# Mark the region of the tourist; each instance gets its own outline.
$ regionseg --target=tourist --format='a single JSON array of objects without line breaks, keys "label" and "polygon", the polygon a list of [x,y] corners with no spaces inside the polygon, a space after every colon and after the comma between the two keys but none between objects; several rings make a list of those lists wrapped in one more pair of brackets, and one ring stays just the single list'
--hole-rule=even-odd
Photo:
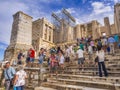
[{"label": "tourist", "polygon": [[50,69],[51,73],[54,73],[52,74],[56,73],[57,76],[57,71],[58,63],[57,65],[58,61],[56,59],[55,53],[52,53],[50,57]]},{"label": "tourist", "polygon": [[42,65],[45,58],[44,52],[44,48],[41,48],[39,54],[39,60],[38,58],[40,67],[40,69]]},{"label": "tourist", "polygon": [[99,75],[100,77],[104,76],[102,74],[102,68],[104,72],[104,74],[107,78],[108,74],[105,66],[104,59],[105,61],[105,54],[103,49],[102,48],[98,48],[98,52],[97,50],[96,54],[98,57],[98,63]]},{"label": "tourist", "polygon": [[55,53],[57,52],[55,48],[53,46],[50,50],[50,54]]},{"label": "tourist", "polygon": [[30,65],[33,66],[35,56],[35,52],[31,47],[29,51],[30,59]]},{"label": "tourist", "polygon": [[79,46],[84,52],[84,44],[81,42]]},{"label": "tourist", "polygon": [[65,57],[66,62],[68,62],[69,64],[70,60],[70,56],[71,52],[69,48],[66,46]]},{"label": "tourist", "polygon": [[63,51],[61,49],[59,52],[59,65],[62,70],[64,69],[64,64],[65,60],[63,55]]},{"label": "tourist", "polygon": [[95,50],[95,45],[93,40],[92,41],[91,39],[90,44],[92,47],[94,52]]},{"label": "tourist", "polygon": [[83,72],[83,70],[84,58],[84,54],[83,56],[84,52],[81,48],[79,48],[76,53],[77,54],[78,64],[79,66],[79,70],[81,67]]},{"label": "tourist", "polygon": [[115,52],[114,47],[115,40],[111,35],[108,39],[108,41],[110,49],[110,53],[114,55]]},{"label": "tourist", "polygon": [[91,45],[89,44],[88,48],[89,60],[93,59],[92,58],[93,53],[93,49]]},{"label": "tourist", "polygon": [[114,36],[115,44],[116,49],[118,46],[117,46],[119,42],[119,37],[116,33]]},{"label": "tourist", "polygon": [[12,67],[11,66],[9,61],[5,61],[5,67],[4,71],[5,83],[5,90],[10,90],[10,88],[13,88],[13,82],[12,84],[14,76],[16,72],[14,68]]},{"label": "tourist", "polygon": [[26,60],[27,66],[30,66],[30,53],[31,52],[27,51]]},{"label": "tourist", "polygon": [[102,48],[102,44],[101,39],[98,39],[97,48]]},{"label": "tourist", "polygon": [[108,41],[107,43],[107,39],[108,38],[104,37],[101,39],[103,50],[106,52]]},{"label": "tourist", "polygon": [[17,64],[21,65],[22,64],[22,60],[24,56],[22,52],[23,51],[20,51],[17,58],[18,59],[18,63]]},{"label": "tourist", "polygon": [[76,44],[76,46],[75,44],[73,48],[74,52],[75,53],[76,53],[79,47],[78,48],[78,44]]},{"label": "tourist", "polygon": [[107,53],[110,54],[110,47],[111,46],[107,45]]},{"label": "tourist", "polygon": [[20,66],[18,66],[17,70],[18,70],[15,75],[14,82],[14,89],[17,90],[24,90],[25,80],[27,77],[27,75],[25,71],[24,72],[24,68],[21,64]]},{"label": "tourist", "polygon": [[58,54],[61,49],[60,47],[57,47],[57,52]]},{"label": "tourist", "polygon": [[120,43],[118,43],[118,46],[120,50]]}]

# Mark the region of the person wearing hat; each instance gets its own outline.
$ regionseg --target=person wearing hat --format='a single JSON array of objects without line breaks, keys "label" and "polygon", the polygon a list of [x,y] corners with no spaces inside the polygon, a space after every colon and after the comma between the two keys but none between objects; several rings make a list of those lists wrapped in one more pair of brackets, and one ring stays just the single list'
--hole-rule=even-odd
[{"label": "person wearing hat", "polygon": [[4,71],[5,85],[5,90],[10,90],[11,87],[12,89],[13,82],[12,84],[14,76],[16,72],[14,68],[12,67],[11,66],[9,61],[5,61],[5,67]]}]

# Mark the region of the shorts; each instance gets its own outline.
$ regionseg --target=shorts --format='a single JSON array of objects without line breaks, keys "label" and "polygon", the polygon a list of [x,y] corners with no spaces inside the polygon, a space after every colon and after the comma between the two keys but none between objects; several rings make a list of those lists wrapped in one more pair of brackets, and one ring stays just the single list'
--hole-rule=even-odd
[{"label": "shorts", "polygon": [[84,58],[78,58],[78,64],[84,64]]},{"label": "shorts", "polygon": [[34,58],[31,58],[30,56],[30,62],[34,62]]},{"label": "shorts", "polygon": [[39,60],[39,64],[43,64],[43,60]]},{"label": "shorts", "polygon": [[52,72],[53,71],[56,71],[57,69],[57,67],[55,66],[53,67],[51,67]]},{"label": "shorts", "polygon": [[30,62],[30,57],[27,57],[26,59],[26,63]]},{"label": "shorts", "polygon": [[20,60],[18,60],[17,64],[21,65],[22,63],[22,61]]},{"label": "shorts", "polygon": [[66,62],[70,62],[70,57],[66,57],[65,60]]}]

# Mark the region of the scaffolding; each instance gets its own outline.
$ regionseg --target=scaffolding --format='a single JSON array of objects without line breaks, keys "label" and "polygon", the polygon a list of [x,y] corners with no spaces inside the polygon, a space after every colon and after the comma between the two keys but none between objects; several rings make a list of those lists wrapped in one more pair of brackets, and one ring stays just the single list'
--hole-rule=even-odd
[{"label": "scaffolding", "polygon": [[58,39],[59,35],[62,36],[64,37],[61,37],[61,40],[57,41],[57,43],[60,42],[66,42],[67,34],[66,34],[68,31],[69,26],[73,27],[74,25],[75,27],[76,22],[75,18],[65,9],[64,8],[58,13],[52,13],[52,19],[53,23],[55,26],[55,32],[58,33],[59,33],[55,38],[58,40],[59,38]]}]

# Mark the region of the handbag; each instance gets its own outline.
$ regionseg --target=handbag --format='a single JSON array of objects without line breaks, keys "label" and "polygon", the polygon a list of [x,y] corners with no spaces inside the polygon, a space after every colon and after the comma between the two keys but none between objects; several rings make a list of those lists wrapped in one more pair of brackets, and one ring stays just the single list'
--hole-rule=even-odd
[{"label": "handbag", "polygon": [[10,81],[10,87],[13,87],[13,77],[11,80],[8,74],[7,69],[6,72],[7,76]]},{"label": "handbag", "polygon": [[99,61],[99,57],[98,56],[95,58],[95,62],[98,62]]}]

